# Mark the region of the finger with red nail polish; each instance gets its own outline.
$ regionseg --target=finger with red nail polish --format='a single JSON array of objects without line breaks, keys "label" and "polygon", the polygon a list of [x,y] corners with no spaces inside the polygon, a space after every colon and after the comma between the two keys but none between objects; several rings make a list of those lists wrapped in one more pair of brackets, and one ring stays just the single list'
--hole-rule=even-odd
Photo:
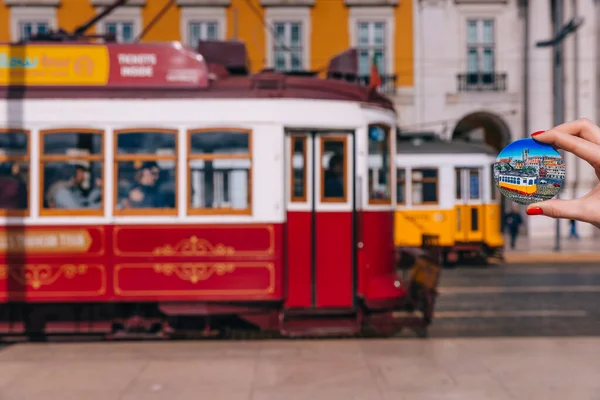
[{"label": "finger with red nail polish", "polygon": [[533,133],[532,132],[531,137],[534,137],[541,134],[545,132],[546,131],[537,131]]},{"label": "finger with red nail polish", "polygon": [[539,207],[531,207],[526,210],[527,215],[543,215],[543,210]]}]

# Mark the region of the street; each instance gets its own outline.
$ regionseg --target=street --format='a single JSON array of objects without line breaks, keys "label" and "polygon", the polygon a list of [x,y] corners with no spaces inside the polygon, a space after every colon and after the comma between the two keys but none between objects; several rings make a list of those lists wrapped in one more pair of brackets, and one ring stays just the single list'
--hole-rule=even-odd
[{"label": "street", "polygon": [[597,306],[600,302],[600,265],[591,264],[554,264],[550,266],[520,265],[493,266],[480,268],[466,267],[442,271],[440,294],[433,324],[430,328],[430,337],[523,336],[600,336],[600,311]]}]

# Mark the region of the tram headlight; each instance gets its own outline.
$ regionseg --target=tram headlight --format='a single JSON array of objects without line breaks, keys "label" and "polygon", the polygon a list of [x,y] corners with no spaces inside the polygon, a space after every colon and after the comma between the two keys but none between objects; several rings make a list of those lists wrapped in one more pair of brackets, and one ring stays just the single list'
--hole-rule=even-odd
[{"label": "tram headlight", "polygon": [[394,282],[394,286],[399,289],[401,286],[401,282],[399,280],[395,280]]}]

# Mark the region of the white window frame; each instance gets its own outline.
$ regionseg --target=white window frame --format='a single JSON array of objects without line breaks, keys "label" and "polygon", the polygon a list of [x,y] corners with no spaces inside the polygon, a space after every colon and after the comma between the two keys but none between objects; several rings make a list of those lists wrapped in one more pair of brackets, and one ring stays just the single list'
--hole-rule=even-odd
[{"label": "white window frame", "polygon": [[[265,12],[265,19],[268,29],[274,28],[274,23],[287,22],[299,22],[302,26],[302,70],[309,70],[311,67],[310,51],[311,27],[311,11],[310,7],[266,7]],[[274,32],[266,32],[266,44],[267,66],[274,69]]]},{"label": "white window frame", "polygon": [[385,56],[386,62],[384,75],[393,75],[395,68],[395,57],[394,53],[395,43],[395,8],[392,6],[382,6],[378,7],[350,7],[349,26],[350,38],[350,42],[353,47],[358,47],[358,22],[383,22],[385,25]]},{"label": "white window frame", "polygon": [[[464,20],[464,44],[466,52],[465,56],[466,60],[465,70],[469,74],[468,67],[468,59],[469,49],[474,46],[477,50],[478,58],[478,63],[477,70],[472,73],[484,73],[483,66],[483,52],[484,48],[488,47],[492,49],[492,61],[493,59],[492,71],[486,73],[495,73],[497,70],[497,54],[498,56],[497,47],[497,37],[498,39],[497,30],[497,22],[496,18],[484,16],[480,16],[476,17],[472,16],[467,16]],[[484,21],[492,21],[492,27],[493,39],[491,43],[487,44],[483,42],[483,29]],[[476,21],[477,37],[477,42],[473,44],[468,43],[468,30],[467,26],[469,21]]]},{"label": "white window frame", "polygon": [[[96,26],[97,32],[99,34],[106,34],[105,26],[109,23],[118,23],[129,22],[133,23],[133,36],[134,40],[142,31],[142,16],[141,7],[135,6],[130,7],[124,7],[118,8],[105,18],[100,21]],[[96,7],[96,13],[103,11],[106,7]]]},{"label": "white window frame", "polygon": [[57,30],[57,15],[55,6],[48,6],[28,7],[14,6],[10,8],[10,27],[11,41],[16,41],[20,40],[20,27],[21,23],[32,22],[47,22],[50,30]]},{"label": "white window frame", "polygon": [[[225,40],[227,32],[227,22],[226,7],[181,7],[180,29],[181,39],[184,45],[189,46],[189,24],[195,22],[206,23],[215,22],[218,24],[218,28],[217,32],[219,40]],[[193,44],[192,47],[194,47],[198,44]]]}]

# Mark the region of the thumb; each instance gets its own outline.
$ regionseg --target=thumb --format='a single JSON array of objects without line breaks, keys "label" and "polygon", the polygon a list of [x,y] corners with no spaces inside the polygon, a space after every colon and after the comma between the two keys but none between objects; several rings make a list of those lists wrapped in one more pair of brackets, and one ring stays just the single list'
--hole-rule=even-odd
[{"label": "thumb", "polygon": [[554,218],[572,219],[585,221],[586,220],[583,209],[579,199],[572,200],[550,200],[529,205],[526,211],[527,215],[542,215]]}]

